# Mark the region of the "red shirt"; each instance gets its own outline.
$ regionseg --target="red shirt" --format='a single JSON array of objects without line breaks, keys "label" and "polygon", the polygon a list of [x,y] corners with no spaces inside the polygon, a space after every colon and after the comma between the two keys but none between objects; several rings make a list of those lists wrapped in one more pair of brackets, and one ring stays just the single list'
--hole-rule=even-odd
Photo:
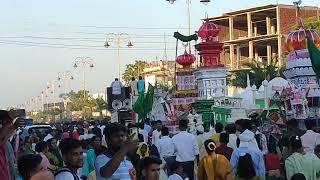
[{"label": "red shirt", "polygon": [[281,169],[280,165],[280,161],[277,155],[277,154],[272,153],[268,153],[265,158],[265,165],[266,171],[273,170]]},{"label": "red shirt", "polygon": [[230,161],[233,151],[233,149],[224,144],[220,144],[220,146],[215,149],[215,153],[218,154],[223,155]]},{"label": "red shirt", "polygon": [[9,171],[9,167],[8,169],[9,165],[6,157],[5,151],[5,147],[4,146],[0,146],[0,174],[1,180],[10,180]]},{"label": "red shirt", "polygon": [[77,131],[74,131],[72,134],[73,138],[77,140],[79,139],[79,135]]}]

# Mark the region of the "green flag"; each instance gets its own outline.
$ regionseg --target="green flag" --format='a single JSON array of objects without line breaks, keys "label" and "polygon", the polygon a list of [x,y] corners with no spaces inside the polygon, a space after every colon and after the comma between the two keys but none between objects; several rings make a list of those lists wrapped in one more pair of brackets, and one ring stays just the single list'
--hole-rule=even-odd
[{"label": "green flag", "polygon": [[155,87],[153,86],[149,83],[148,88],[144,101],[144,107],[146,115],[152,111],[153,102],[154,92]]},{"label": "green flag", "polygon": [[308,49],[313,69],[316,74],[317,80],[317,82],[319,82],[320,76],[320,51],[313,42],[313,41],[308,38],[307,37],[307,41]]},{"label": "green flag", "polygon": [[178,32],[174,32],[174,36],[177,40],[178,39],[183,42],[189,42],[193,40],[196,41],[198,40],[198,36],[195,34],[189,36],[185,36],[181,34]]},{"label": "green flag", "polygon": [[137,113],[138,115],[138,120],[143,119],[144,117],[145,112],[144,111],[144,107],[143,105],[145,97],[144,98],[144,93],[140,93],[138,98],[136,102],[134,103],[133,107],[133,111]]}]

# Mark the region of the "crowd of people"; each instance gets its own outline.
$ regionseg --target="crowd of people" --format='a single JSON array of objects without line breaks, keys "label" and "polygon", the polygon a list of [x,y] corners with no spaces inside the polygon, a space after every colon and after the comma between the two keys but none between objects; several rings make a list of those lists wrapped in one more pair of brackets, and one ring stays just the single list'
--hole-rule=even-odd
[{"label": "crowd of people", "polygon": [[216,123],[213,128],[197,126],[195,133],[189,131],[189,121],[183,119],[179,120],[179,133],[171,134],[168,127],[164,126],[160,120],[151,122],[148,118],[143,123],[124,125],[117,123],[109,123],[105,121],[97,122],[85,122],[55,124],[44,135],[36,131],[30,131],[23,140],[18,130],[23,121],[19,118],[10,116],[10,112],[0,110],[0,117],[1,122],[0,133],[0,180],[14,180],[18,179],[27,180],[102,180],[106,179],[119,180],[181,180],[185,179],[212,180],[249,180],[264,179],[313,180],[320,179],[320,135],[315,131],[316,125],[314,120],[305,120],[306,131],[299,129],[297,120],[293,119],[287,122],[287,129],[279,139],[261,132],[260,125],[249,119],[239,119],[235,123],[224,125],[220,123]]}]

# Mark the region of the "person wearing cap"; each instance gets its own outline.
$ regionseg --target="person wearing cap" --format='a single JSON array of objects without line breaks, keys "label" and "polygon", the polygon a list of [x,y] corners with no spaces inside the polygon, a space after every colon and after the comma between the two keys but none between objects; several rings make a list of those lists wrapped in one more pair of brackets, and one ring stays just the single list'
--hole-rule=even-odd
[{"label": "person wearing cap", "polygon": [[44,137],[44,141],[47,142],[49,139],[54,138],[55,138],[56,134],[56,130],[57,129],[53,128],[48,130],[48,134]]},{"label": "person wearing cap", "polygon": [[233,151],[230,161],[232,166],[233,171],[235,176],[237,176],[237,172],[239,160],[242,157],[247,154],[251,156],[253,164],[253,167],[255,171],[256,176],[260,178],[264,179],[266,174],[265,168],[264,159],[262,152],[260,151],[256,142],[254,133],[251,131],[251,124],[249,120],[242,119],[241,123],[237,124],[239,125],[239,129],[242,133],[239,135],[239,139],[240,143],[239,142],[239,147]]},{"label": "person wearing cap", "polygon": [[199,150],[199,159],[200,159],[207,155],[207,152],[204,146],[204,143],[206,139],[204,135],[204,127],[201,125],[197,125],[196,127],[197,139]]},{"label": "person wearing cap", "polygon": [[306,179],[311,180],[319,179],[320,177],[316,175],[320,172],[320,161],[318,157],[315,154],[311,153],[304,153],[302,142],[300,137],[298,136],[292,136],[290,139],[290,144],[289,144],[292,151],[292,155],[288,157],[285,161],[285,166],[287,177],[287,179],[291,179],[291,178],[294,174],[301,173],[305,175]]}]

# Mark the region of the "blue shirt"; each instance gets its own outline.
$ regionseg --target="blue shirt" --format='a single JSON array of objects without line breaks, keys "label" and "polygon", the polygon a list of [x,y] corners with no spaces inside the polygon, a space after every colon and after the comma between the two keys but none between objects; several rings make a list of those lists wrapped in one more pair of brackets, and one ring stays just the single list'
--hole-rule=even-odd
[{"label": "blue shirt", "polygon": [[96,157],[95,163],[96,179],[99,180],[131,180],[130,172],[134,170],[134,168],[131,162],[125,159],[121,162],[118,168],[113,174],[112,176],[108,178],[102,177],[100,173],[100,169],[108,163],[108,162],[112,159],[103,154]]},{"label": "blue shirt", "polygon": [[150,125],[146,124],[144,124],[144,130],[148,132],[148,133],[152,131],[152,127]]},{"label": "blue shirt", "polygon": [[138,93],[143,93],[145,90],[145,81],[143,80],[138,80]]},{"label": "blue shirt", "polygon": [[263,156],[262,152],[258,150],[252,149],[245,147],[242,147],[235,149],[232,154],[230,162],[231,162],[232,167],[234,175],[236,175],[239,158],[241,156],[247,153],[249,153],[251,156],[252,160],[254,164],[254,168],[256,173],[256,176],[260,176],[265,177],[265,165]]}]

